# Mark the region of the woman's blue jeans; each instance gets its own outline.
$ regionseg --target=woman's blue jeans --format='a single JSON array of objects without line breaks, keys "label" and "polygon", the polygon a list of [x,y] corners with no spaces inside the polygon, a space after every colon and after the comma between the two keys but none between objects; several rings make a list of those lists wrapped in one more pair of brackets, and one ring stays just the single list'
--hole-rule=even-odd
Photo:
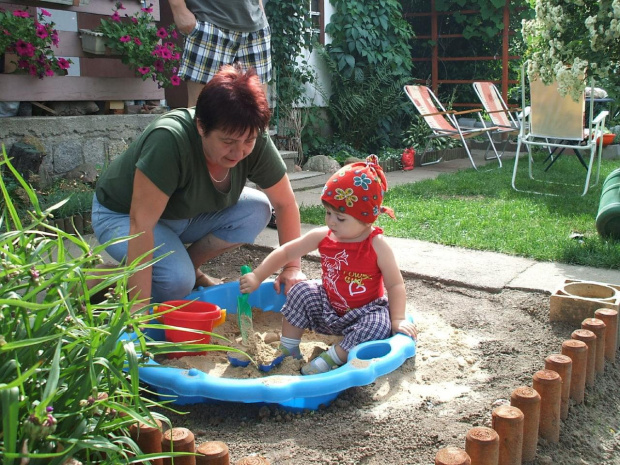
[{"label": "woman's blue jeans", "polygon": [[[237,204],[220,211],[201,214],[188,220],[172,220],[160,219],[154,229],[154,258],[173,252],[152,266],[152,303],[181,299],[190,293],[195,285],[195,268],[186,250],[185,244],[190,244],[210,234],[223,241],[233,244],[253,243],[258,235],[267,225],[271,216],[271,206],[265,194],[255,189],[245,187]],[[112,211],[100,204],[94,195],[92,210],[92,227],[99,242],[103,244],[113,239],[129,236],[129,215]],[[106,247],[107,252],[118,262],[123,262],[127,255],[127,240]]]}]

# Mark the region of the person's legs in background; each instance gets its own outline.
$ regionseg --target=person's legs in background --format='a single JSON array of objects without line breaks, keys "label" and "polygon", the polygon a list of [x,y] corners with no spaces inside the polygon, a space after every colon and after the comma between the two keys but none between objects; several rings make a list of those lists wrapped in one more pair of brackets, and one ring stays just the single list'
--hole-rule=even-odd
[{"label": "person's legs in background", "polygon": [[246,70],[251,67],[255,69],[267,96],[267,85],[272,76],[271,57],[270,30],[269,26],[255,32],[245,33],[220,29],[209,23],[198,21],[195,29],[186,37],[182,60],[178,75],[182,79],[187,80],[188,98],[188,107],[195,106],[197,98],[205,84],[217,73],[223,64],[232,64],[237,60]]}]

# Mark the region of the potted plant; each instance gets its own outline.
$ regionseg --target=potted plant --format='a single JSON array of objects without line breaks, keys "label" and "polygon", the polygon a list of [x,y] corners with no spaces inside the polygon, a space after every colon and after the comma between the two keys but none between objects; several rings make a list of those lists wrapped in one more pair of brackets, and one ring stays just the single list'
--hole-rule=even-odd
[{"label": "potted plant", "polygon": [[24,10],[17,9],[13,11],[7,10],[0,11],[0,54],[9,54],[18,70],[22,70],[40,78],[57,74],[65,74],[72,61],[64,58],[56,58],[52,46],[58,46],[58,33],[53,22],[45,22],[46,17],[52,16],[47,10],[41,9],[36,17]]},{"label": "potted plant", "polygon": [[[80,30],[84,49],[92,53],[106,53],[106,48],[121,55],[122,61],[132,69],[142,80],[152,79],[161,87],[176,86],[180,84],[180,79],[177,74],[181,56],[181,49],[169,39],[178,37],[174,25],[164,28],[156,28],[152,14],[152,6],[144,7],[133,15],[122,18],[120,12],[125,8],[121,2],[117,2],[109,19],[102,19],[97,31]],[[104,39],[99,45],[84,45],[94,38]]]}]

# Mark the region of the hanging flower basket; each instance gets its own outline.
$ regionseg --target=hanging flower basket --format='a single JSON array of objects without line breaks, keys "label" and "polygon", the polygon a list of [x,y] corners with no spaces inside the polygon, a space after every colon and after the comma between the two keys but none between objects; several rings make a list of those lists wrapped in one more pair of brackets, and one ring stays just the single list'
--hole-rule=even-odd
[{"label": "hanging flower basket", "polygon": [[105,44],[105,38],[103,33],[90,30],[91,29],[80,29],[80,37],[82,44],[82,48],[85,52],[98,55],[120,55],[120,53],[114,50],[107,48]]},{"label": "hanging flower basket", "polygon": [[40,1],[48,3],[52,3],[59,4],[77,6],[88,5],[90,2],[90,0],[40,0]]}]

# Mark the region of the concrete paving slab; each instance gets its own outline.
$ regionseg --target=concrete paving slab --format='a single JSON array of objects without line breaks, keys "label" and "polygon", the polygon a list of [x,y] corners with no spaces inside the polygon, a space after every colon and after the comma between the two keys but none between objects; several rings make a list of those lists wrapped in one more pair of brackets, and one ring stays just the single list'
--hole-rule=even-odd
[{"label": "concrete paving slab", "polygon": [[[495,293],[499,292],[523,272],[533,265],[532,261],[523,258],[507,256],[500,253],[475,251],[454,247],[445,246],[422,241],[388,237],[387,241],[397,253],[397,260],[404,276],[432,280],[445,283],[483,290]],[[265,229],[257,238],[255,245],[271,249],[277,247],[278,243],[277,231],[270,229]],[[302,234],[318,226],[302,224]],[[318,254],[315,250],[309,255],[318,259]]]},{"label": "concrete paving slab", "polygon": [[567,279],[590,281],[606,284],[620,285],[620,270],[613,270],[590,267],[570,265],[550,262],[532,262],[532,265],[522,272],[516,275],[514,279],[507,284],[508,288],[531,291],[532,290],[536,291],[541,290],[553,294],[561,287]]}]

